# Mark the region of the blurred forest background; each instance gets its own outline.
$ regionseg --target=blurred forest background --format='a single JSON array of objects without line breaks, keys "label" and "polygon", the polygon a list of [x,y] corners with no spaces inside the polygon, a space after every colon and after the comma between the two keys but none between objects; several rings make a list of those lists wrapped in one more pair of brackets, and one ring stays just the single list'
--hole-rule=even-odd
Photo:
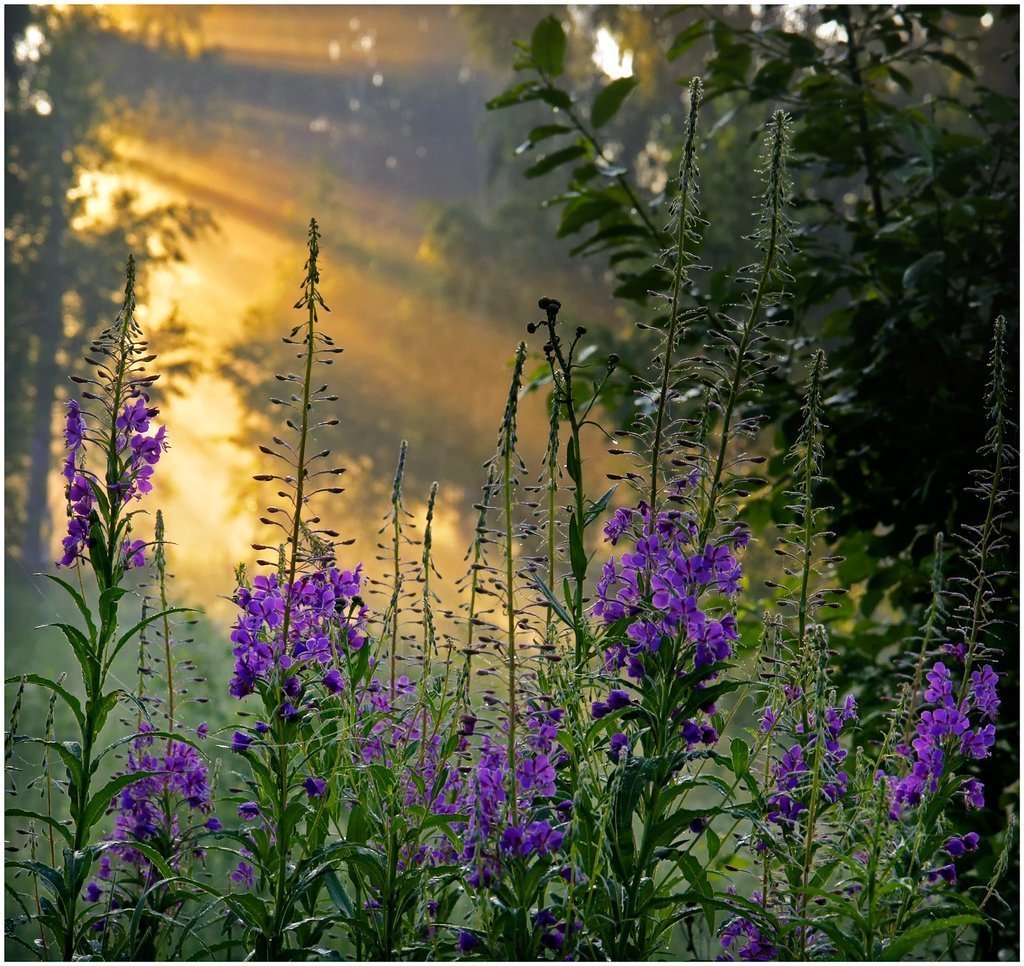
[{"label": "blurred forest background", "polygon": [[[157,475],[179,601],[206,611],[189,648],[210,681],[196,683],[193,697],[213,699],[192,721],[226,725],[227,632],[234,565],[252,559],[261,508],[251,475],[264,469],[256,445],[270,433],[265,402],[288,359],[277,341],[290,327],[308,217],[320,220],[329,332],[346,349],[333,373],[342,426],[329,441],[348,467],[347,492],[330,506],[331,520],[370,572],[400,440],[411,441],[405,502],[421,516],[431,480],[441,482],[434,553],[449,584],[463,572],[485,459],[492,454],[511,354],[543,295],[557,295],[567,320],[589,326],[588,342],[622,356],[624,374],[645,364],[651,343],[634,325],[658,313],[649,267],[660,250],[691,75],[703,75],[709,91],[701,126],[702,207],[708,219],[696,298],[718,308],[729,300],[737,270],[750,259],[759,128],[778,105],[793,113],[797,239],[790,347],[762,402],[775,421],[760,443],[768,456],[788,449],[808,347],[823,343],[830,357],[828,464],[840,582],[854,591],[832,619],[840,675],[863,695],[868,728],[885,712],[871,697],[899,665],[895,645],[914,627],[927,596],[934,534],[976,519],[979,507],[964,495],[983,435],[984,358],[994,315],[1008,316],[1016,355],[1019,295],[1019,17],[1017,7],[646,6],[530,7],[101,6],[5,6],[5,498],[6,656],[8,672],[59,673],[62,644],[33,628],[62,607],[29,575],[52,566],[62,532],[61,415],[88,340],[114,318],[129,250],[142,260],[141,320],[159,356],[159,403],[173,443]],[[1006,632],[1007,689],[998,755],[985,763],[995,813],[1017,800],[1017,641],[1014,626]],[[763,542],[752,554],[746,616],[752,628],[768,595],[760,579],[784,497],[775,485],[753,500],[745,516]],[[543,396],[536,393],[524,406],[523,452],[538,469],[547,431]],[[622,425],[633,406],[625,377],[607,392],[608,425]],[[593,475],[606,468],[595,436]],[[1016,622],[1016,576],[1006,581]],[[777,458],[768,473],[777,483],[785,469]],[[26,716],[46,712],[26,695]]]}]

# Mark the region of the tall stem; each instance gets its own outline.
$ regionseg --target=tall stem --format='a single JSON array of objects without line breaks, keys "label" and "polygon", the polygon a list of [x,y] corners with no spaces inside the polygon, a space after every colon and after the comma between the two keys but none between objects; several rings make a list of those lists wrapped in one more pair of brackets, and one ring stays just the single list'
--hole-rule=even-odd
[{"label": "tall stem", "polygon": [[402,440],[400,447],[399,458],[393,487],[392,498],[393,587],[390,605],[391,619],[390,652],[390,693],[393,701],[395,695],[399,621],[402,580],[400,568],[401,514],[404,510],[401,497],[401,491],[408,446],[407,440]]},{"label": "tall stem", "polygon": [[516,424],[519,395],[527,346],[522,341],[517,349],[507,403],[499,432],[499,456],[501,460],[504,504],[504,541],[507,625],[506,667],[507,675],[508,748],[507,753],[510,813],[513,825],[518,822],[517,783],[515,769],[517,656],[516,651],[516,625],[514,547],[513,496],[517,431]]},{"label": "tall stem", "polygon": [[738,404],[745,373],[745,365],[757,328],[757,321],[764,299],[766,287],[777,270],[783,234],[784,218],[782,207],[784,203],[785,115],[780,111],[775,114],[768,174],[768,187],[765,209],[769,225],[761,268],[753,299],[735,351],[734,368],[724,409],[720,443],[715,463],[715,470],[707,497],[707,507],[701,529],[701,542],[706,541],[715,525],[717,506],[735,409]]},{"label": "tall stem", "polygon": [[512,448],[507,446],[504,456],[504,504],[506,525],[505,540],[505,568],[507,616],[507,678],[508,700],[508,767],[510,787],[510,803],[512,824],[517,825],[517,785],[515,769],[516,711],[516,617],[514,597],[514,567],[512,511]]},{"label": "tall stem", "polygon": [[653,520],[657,517],[658,472],[663,430],[671,381],[673,352],[677,338],[677,328],[680,321],[679,304],[683,281],[685,277],[685,245],[688,211],[694,171],[695,134],[702,89],[701,80],[695,77],[690,85],[690,113],[679,178],[679,207],[675,238],[675,259],[668,331],[665,342],[662,377],[656,416],[655,431],[651,449],[650,479],[651,483],[649,504]]},{"label": "tall stem", "polygon": [[[310,226],[309,253],[304,300],[308,310],[305,341],[305,366],[303,380],[302,405],[296,466],[296,477],[291,538],[287,571],[286,593],[281,631],[282,647],[287,647],[292,607],[292,591],[297,573],[305,487],[307,439],[308,435],[313,361],[315,356],[315,336],[318,268],[317,263],[319,234],[314,221]],[[288,790],[288,758],[285,728],[286,723],[280,714],[275,714],[274,734],[277,745],[277,786],[276,847],[278,854],[275,896],[275,922],[269,950],[271,958],[278,958],[277,953],[283,948],[284,910],[286,903],[287,863],[290,846],[285,818]]]}]

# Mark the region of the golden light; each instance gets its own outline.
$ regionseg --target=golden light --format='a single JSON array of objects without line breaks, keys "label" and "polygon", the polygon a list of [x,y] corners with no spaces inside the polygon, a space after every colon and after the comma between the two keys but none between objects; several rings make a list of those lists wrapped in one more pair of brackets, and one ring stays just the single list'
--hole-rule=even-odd
[{"label": "golden light", "polygon": [[629,50],[622,51],[617,40],[607,27],[602,26],[597,31],[592,59],[594,64],[607,76],[612,79],[618,79],[633,76],[633,52]]}]

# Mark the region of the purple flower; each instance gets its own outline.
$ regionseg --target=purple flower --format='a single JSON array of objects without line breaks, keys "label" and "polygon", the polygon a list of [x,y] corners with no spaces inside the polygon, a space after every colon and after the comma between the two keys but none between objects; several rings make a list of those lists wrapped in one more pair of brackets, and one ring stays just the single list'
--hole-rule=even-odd
[{"label": "purple flower", "polygon": [[[196,749],[182,742],[172,740],[156,749],[151,725],[144,721],[130,746],[125,774],[148,773],[145,778],[139,777],[123,788],[111,804],[114,815],[114,827],[110,837],[114,843],[111,853],[123,862],[144,873],[148,882],[156,874],[146,857],[131,842],[146,842],[158,838],[169,840],[173,849],[179,847],[187,830],[191,828],[191,813],[208,814],[212,807],[206,764]],[[109,855],[101,859],[100,878],[109,878],[112,872]]]},{"label": "purple flower", "polygon": [[608,708],[612,711],[619,710],[628,706],[632,703],[631,696],[625,690],[619,689],[613,689],[608,695],[605,700]]},{"label": "purple flower", "polygon": [[250,802],[241,803],[238,808],[239,817],[246,821],[253,821],[259,816],[260,812],[259,805],[255,802]]},{"label": "purple flower", "polygon": [[951,863],[944,866],[928,871],[926,877],[929,882],[934,883],[941,879],[943,881],[948,884],[955,884],[957,880],[955,865]]},{"label": "purple flower", "polygon": [[600,719],[607,715],[610,710],[607,704],[601,701],[594,701],[591,706],[591,714],[596,719]]},{"label": "purple flower", "polygon": [[197,737],[201,739],[205,739],[208,735],[209,729],[208,723],[203,722],[197,727],[196,731]]},{"label": "purple flower", "polygon": [[242,752],[248,749],[253,742],[253,738],[245,732],[239,731],[235,731],[232,738],[231,750],[234,752]]},{"label": "purple flower", "polygon": [[86,889],[85,898],[87,902],[94,903],[99,901],[102,896],[102,891],[96,882],[90,882]]},{"label": "purple flower", "polygon": [[766,961],[779,959],[779,953],[769,937],[760,931],[755,924],[744,918],[737,916],[726,923],[721,932],[720,945],[724,951],[719,958],[726,961]]},{"label": "purple flower", "polygon": [[65,428],[64,435],[66,444],[73,456],[83,444],[85,440],[86,426],[80,406],[77,400],[72,399],[66,403],[67,413],[65,421]]},{"label": "purple flower", "polygon": [[205,822],[205,826],[209,831],[216,832],[222,830],[222,824],[217,818],[212,816]]},{"label": "purple flower", "polygon": [[138,434],[142,434],[148,431],[151,418],[157,414],[157,410],[148,408],[146,404],[148,400],[144,395],[136,399],[133,404],[126,405],[123,411],[116,421],[116,426],[120,430]]},{"label": "purple flower", "polygon": [[942,662],[937,662],[926,674],[928,686],[924,693],[925,700],[934,704],[945,704],[947,700],[952,697],[953,686],[951,676],[949,671]]},{"label": "purple flower", "polygon": [[524,839],[524,834],[521,827],[512,825],[506,828],[502,834],[501,839],[501,847],[503,851],[511,855],[518,855],[522,852]]},{"label": "purple flower", "polygon": [[304,781],[303,786],[310,799],[323,797],[326,791],[326,780],[312,776],[308,776]]},{"label": "purple flower", "polygon": [[958,858],[970,851],[976,851],[978,846],[979,838],[977,833],[972,832],[966,834],[963,838],[953,837],[947,841],[943,848],[952,858]]},{"label": "purple flower", "polygon": [[715,744],[719,739],[719,735],[715,728],[714,728],[709,725],[704,724],[700,726],[701,738],[701,743],[709,746]]},{"label": "purple flower", "polygon": [[632,520],[633,510],[626,508],[621,508],[616,510],[612,518],[604,527],[604,532],[606,539],[614,546],[622,535],[628,528]]},{"label": "purple flower", "polygon": [[556,772],[547,755],[540,754],[533,758],[525,758],[519,765],[516,771],[517,777],[523,790],[535,790],[539,795],[549,796],[554,794],[555,788]]},{"label": "purple flower", "polygon": [[985,806],[984,792],[984,787],[982,783],[973,778],[966,778],[961,786],[961,790],[966,808],[981,809]]},{"label": "purple flower", "polygon": [[145,545],[144,541],[140,540],[129,541],[125,540],[122,545],[122,557],[125,569],[128,570],[135,568],[140,568],[145,566],[145,554],[144,556]]},{"label": "purple flower", "polygon": [[624,733],[616,733],[611,736],[609,744],[609,753],[614,761],[620,760],[623,753],[628,751],[630,744],[629,738]]},{"label": "purple flower", "polygon": [[322,682],[325,688],[332,694],[338,694],[344,689],[344,682],[342,677],[340,671],[336,669],[331,669],[324,677]]},{"label": "purple flower", "polygon": [[246,889],[250,890],[255,887],[255,876],[253,867],[244,861],[240,861],[237,867],[230,875],[230,880],[238,884],[244,885]]},{"label": "purple flower", "polygon": [[944,652],[956,660],[963,662],[966,656],[966,646],[963,642],[955,644],[946,643],[943,647]]},{"label": "purple flower", "polygon": [[527,826],[523,840],[522,848],[523,854],[528,855],[535,851],[540,858],[560,848],[564,837],[562,832],[554,829],[547,820],[540,820]]},{"label": "purple flower", "polygon": [[292,705],[291,701],[285,701],[281,707],[279,714],[281,718],[290,723],[293,723],[298,720],[300,716],[300,712]]},{"label": "purple flower", "polygon": [[156,434],[152,437],[132,436],[130,443],[136,462],[140,464],[144,463],[152,466],[158,463],[162,452],[166,447],[166,427],[161,426]]},{"label": "purple flower", "polygon": [[985,666],[979,671],[975,671],[971,674],[970,697],[974,705],[982,715],[990,721],[994,721],[1000,704],[996,689],[1000,679],[990,664]]},{"label": "purple flower", "polygon": [[961,750],[965,757],[977,759],[982,759],[988,756],[989,750],[995,743],[995,727],[991,723],[984,727],[972,731],[968,730],[963,735],[961,741]]},{"label": "purple flower", "polygon": [[466,930],[460,931],[456,946],[458,951],[462,953],[470,953],[478,944],[478,940],[476,936]]}]

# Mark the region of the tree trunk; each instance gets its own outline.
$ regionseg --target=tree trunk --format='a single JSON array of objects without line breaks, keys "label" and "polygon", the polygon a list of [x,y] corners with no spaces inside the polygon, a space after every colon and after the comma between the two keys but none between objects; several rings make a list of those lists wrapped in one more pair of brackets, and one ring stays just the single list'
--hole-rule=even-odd
[{"label": "tree trunk", "polygon": [[60,373],[56,353],[63,340],[63,304],[65,287],[64,242],[68,228],[66,168],[61,159],[67,140],[65,123],[59,116],[59,107],[54,111],[53,122],[60,126],[55,145],[50,177],[53,202],[44,244],[45,252],[41,264],[48,275],[50,283],[41,302],[35,330],[36,352],[33,379],[34,397],[32,424],[29,430],[29,461],[27,483],[25,527],[22,548],[22,563],[31,570],[44,570],[52,567],[51,550],[52,525],[48,496],[48,484],[54,465],[52,450],[53,410]]}]

